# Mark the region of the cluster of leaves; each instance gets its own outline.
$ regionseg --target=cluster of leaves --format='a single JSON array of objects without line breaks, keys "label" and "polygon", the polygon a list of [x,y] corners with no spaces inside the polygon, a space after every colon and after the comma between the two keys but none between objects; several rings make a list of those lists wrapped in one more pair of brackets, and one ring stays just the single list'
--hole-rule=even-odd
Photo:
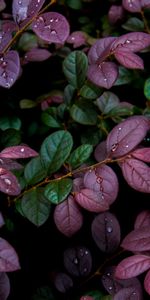
[{"label": "cluster of leaves", "polygon": [[[52,1],[47,3],[46,0],[13,0],[11,13],[4,0],[0,0],[0,9],[2,18],[0,32],[0,84],[2,91],[6,88],[11,92],[11,88],[15,83],[18,89],[24,69],[29,62],[58,61],[61,70],[59,80],[52,79],[52,85],[34,100],[26,97],[19,99],[20,114],[31,110],[32,116],[28,126],[27,135],[28,143],[24,142],[21,136],[24,120],[16,117],[2,116],[0,121],[1,137],[0,168],[0,190],[8,203],[14,210],[14,214],[20,214],[23,220],[27,220],[38,227],[43,225],[51,218],[59,232],[64,235],[67,241],[77,235],[86,222],[86,213],[90,220],[91,242],[107,260],[94,272],[93,267],[93,256],[92,249],[80,243],[65,249],[63,256],[63,266],[61,270],[55,271],[52,277],[53,286],[59,293],[59,298],[80,286],[79,280],[88,276],[101,275],[101,289],[80,292],[75,299],[88,300],[96,299],[107,300],[131,299],[138,300],[143,300],[143,290],[150,295],[150,270],[144,278],[144,290],[137,276],[150,269],[150,236],[149,232],[150,214],[148,210],[139,213],[134,224],[135,229],[126,235],[121,242],[121,229],[118,211],[110,212],[119,198],[119,189],[120,181],[125,179],[126,184],[135,191],[150,194],[150,147],[144,144],[150,132],[150,79],[147,66],[144,62],[149,54],[150,40],[150,32],[148,20],[150,4],[150,0],[124,0],[118,5],[109,5],[106,16],[101,15],[102,25],[98,24],[85,15],[85,10],[90,17],[90,8],[94,9],[98,5],[96,0],[80,0]],[[6,300],[10,292],[10,286],[9,279],[5,272],[20,270],[19,258],[15,250],[5,239],[0,238],[0,299]],[[120,246],[125,250],[133,252],[132,256],[125,258],[120,262],[110,265],[107,256],[111,255],[117,257],[117,251]],[[33,299],[55,299],[50,286],[41,288],[33,295]],[[138,106],[131,98],[140,91],[143,103]],[[81,14],[76,23],[72,25],[71,16],[78,15],[81,9]],[[6,111],[16,105],[8,101]],[[127,95],[123,96],[124,86],[128,87]],[[1,213],[0,220],[2,226],[5,222]],[[27,146],[30,142],[33,137],[32,147]],[[34,118],[34,109],[39,115]],[[73,292],[70,299],[74,298]],[[136,17],[132,17],[133,12]],[[146,102],[144,107],[144,98]]]}]

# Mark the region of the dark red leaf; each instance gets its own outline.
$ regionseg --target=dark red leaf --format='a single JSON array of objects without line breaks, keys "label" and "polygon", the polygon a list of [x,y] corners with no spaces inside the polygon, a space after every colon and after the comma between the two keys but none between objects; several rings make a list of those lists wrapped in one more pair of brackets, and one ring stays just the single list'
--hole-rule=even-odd
[{"label": "dark red leaf", "polygon": [[9,195],[16,196],[14,195],[19,195],[21,191],[21,189],[16,177],[9,171],[5,169],[1,168],[0,169],[0,191]]},{"label": "dark red leaf", "polygon": [[66,293],[69,289],[73,287],[73,281],[71,277],[65,273],[58,273],[55,278],[54,283],[55,286],[58,291],[62,293]]},{"label": "dark red leaf", "polygon": [[109,153],[110,157],[119,157],[127,154],[128,153],[140,143],[144,138],[146,134],[150,127],[150,123],[148,119],[146,117],[142,116],[134,116],[128,118],[117,125],[115,126],[109,134],[106,141],[107,149],[108,154]]},{"label": "dark red leaf", "polygon": [[111,88],[115,82],[118,76],[118,68],[116,64],[112,62],[103,62],[99,64],[91,64],[88,68],[87,76],[89,80],[98,86],[103,87],[107,89]]},{"label": "dark red leaf", "polygon": [[118,247],[120,242],[120,226],[118,222],[118,221],[114,215],[108,212],[104,212],[96,216],[92,223],[92,227],[91,228],[92,232],[92,236],[95,242],[101,251],[108,253],[114,252]]},{"label": "dark red leaf", "polygon": [[5,223],[2,213],[0,211],[0,229]]},{"label": "dark red leaf", "polygon": [[23,22],[24,21],[28,22],[30,18],[31,18],[37,14],[43,5],[45,1],[46,0],[13,0],[12,11],[15,22],[19,24]]},{"label": "dark red leaf", "polygon": [[144,163],[143,162],[136,159],[128,158],[129,159],[125,159],[121,164],[120,162],[120,166],[122,170],[123,175],[128,184],[134,189],[138,191],[146,193],[150,193],[150,167],[149,167]]},{"label": "dark red leaf", "polygon": [[15,82],[18,77],[20,70],[20,61],[19,56],[17,51],[14,51],[12,50],[3,55],[1,55],[0,60],[0,86],[7,88],[10,88]]},{"label": "dark red leaf", "polygon": [[63,44],[66,40],[68,38],[70,29],[69,24],[66,18],[62,15],[56,12],[48,12],[39,16],[32,24],[32,28],[35,33],[42,39],[49,42],[50,43],[58,43]]},{"label": "dark red leaf", "polygon": [[142,7],[145,8],[149,8],[150,6],[150,0],[141,0]]},{"label": "dark red leaf", "polygon": [[104,61],[104,60],[110,53],[110,48],[112,44],[116,39],[115,37],[105,37],[107,38],[98,39],[90,49],[88,53],[88,59],[90,64],[93,64],[97,63],[99,64]]},{"label": "dark red leaf", "polygon": [[110,204],[114,202],[115,201],[118,194],[118,180],[116,175],[114,171],[108,166],[104,164],[92,171],[89,171],[85,173],[84,180],[84,184],[87,189],[90,189],[101,194],[102,200],[105,201]]},{"label": "dark red leaf", "polygon": [[137,287],[125,287],[127,288],[122,288],[121,291],[120,289],[116,295],[115,294],[113,300],[128,300],[126,299],[131,300],[142,300],[143,298],[141,292],[137,289],[135,288]]},{"label": "dark red leaf", "polygon": [[127,49],[129,51],[136,52],[140,51],[149,46],[150,46],[150,34],[145,33],[141,32],[130,32],[132,33],[128,33],[117,38],[112,44],[111,48],[112,52],[114,52],[119,49],[120,51],[121,49],[123,50]]},{"label": "dark red leaf", "polygon": [[146,227],[146,226],[150,227],[150,210],[144,210],[146,211],[141,211],[143,212],[139,213],[135,221],[134,226],[135,229],[140,229],[142,227]]},{"label": "dark red leaf", "polygon": [[83,221],[83,217],[80,211],[80,209],[76,202],[72,196],[69,196],[66,200],[56,206],[54,213],[54,220],[58,230],[68,237],[72,236],[74,234],[82,227]]},{"label": "dark red leaf", "polygon": [[73,48],[75,48],[85,45],[86,43],[87,36],[85,32],[79,31],[75,31],[71,33],[67,39],[67,41],[66,42],[70,44],[73,44]]},{"label": "dark red leaf", "polygon": [[20,266],[17,253],[16,252],[12,246],[5,240],[1,238],[0,239],[0,272],[6,272],[15,271],[20,269]]},{"label": "dark red leaf", "polygon": [[17,162],[13,160],[6,158],[0,158],[0,168],[2,167],[3,169],[12,170],[18,170],[23,168],[23,166]]},{"label": "dark red leaf", "polygon": [[17,30],[17,26],[16,26],[15,22],[9,20],[7,21],[1,21],[2,23],[1,22],[0,38],[0,53],[2,52],[12,38],[12,33]]},{"label": "dark red leaf", "polygon": [[93,189],[89,189],[85,188],[87,189],[83,189],[78,192],[75,193],[75,199],[80,206],[88,210],[89,211],[96,212],[100,212],[105,211],[109,209],[109,205],[107,200],[105,198],[102,192],[98,192],[91,190]]},{"label": "dark red leaf", "polygon": [[137,148],[139,149],[135,149],[132,153],[132,155],[135,159],[136,158],[145,162],[150,162],[150,148]]},{"label": "dark red leaf", "polygon": [[6,300],[8,297],[10,293],[10,282],[8,277],[6,273],[4,272],[0,272],[0,299],[2,300]]},{"label": "dark red leaf", "polygon": [[74,179],[73,182],[73,189],[72,187],[73,191],[74,192],[80,192],[80,190],[84,188],[84,184],[83,179],[82,177],[78,177]]},{"label": "dark red leaf", "polygon": [[145,226],[146,227],[141,227],[137,229],[135,229],[128,234],[124,239],[121,244],[122,247],[127,250],[134,252],[149,251],[150,249],[150,232],[149,227]]},{"label": "dark red leaf", "polygon": [[78,247],[68,248],[64,253],[64,265],[66,269],[70,274],[78,277],[81,276],[86,276],[91,272],[92,266],[92,257],[90,251],[86,247],[80,246],[76,246]]},{"label": "dark red leaf", "polygon": [[44,49],[43,49],[36,48],[32,49],[27,52],[26,53],[24,57],[25,62],[30,61],[43,61],[47,59],[52,55],[48,50]]},{"label": "dark red leaf", "polygon": [[115,272],[115,275],[117,278],[124,279],[135,277],[144,272],[150,268],[150,257],[145,255],[133,255],[131,256],[126,258],[121,261],[118,265]]},{"label": "dark red leaf", "polygon": [[115,50],[114,55],[116,59],[117,59],[120,64],[127,68],[132,69],[144,69],[144,63],[142,59],[137,55],[133,53],[127,49],[123,49],[119,47],[117,47],[119,48]]},{"label": "dark red leaf", "polygon": [[17,146],[14,146],[5,148],[5,149],[0,152],[0,157],[3,158],[13,159],[26,158],[38,156],[38,153],[34,150],[27,146],[21,145]]},{"label": "dark red leaf", "polygon": [[146,275],[144,281],[144,287],[147,293],[150,295],[150,270],[149,270]]},{"label": "dark red leaf", "polygon": [[122,19],[124,15],[124,10],[122,6],[120,5],[112,5],[109,10],[108,15],[109,22],[112,24],[114,24],[118,21]]},{"label": "dark red leaf", "polygon": [[143,1],[139,0],[134,1],[136,0],[123,0],[122,2],[123,6],[127,11],[134,12],[140,12],[142,8],[142,4],[141,2]]},{"label": "dark red leaf", "polygon": [[105,160],[107,157],[106,142],[107,141],[102,141],[101,143],[97,145],[95,149],[94,154],[95,159],[99,162]]}]

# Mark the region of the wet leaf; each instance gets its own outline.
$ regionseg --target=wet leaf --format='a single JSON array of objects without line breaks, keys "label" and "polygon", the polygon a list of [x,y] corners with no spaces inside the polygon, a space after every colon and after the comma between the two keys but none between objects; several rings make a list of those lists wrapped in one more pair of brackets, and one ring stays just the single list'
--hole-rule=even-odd
[{"label": "wet leaf", "polygon": [[107,38],[98,39],[90,49],[88,53],[88,59],[90,64],[95,64],[95,63],[99,64],[104,61],[105,58],[109,55],[111,46],[112,44],[116,39],[115,37],[105,37]]},{"label": "wet leaf", "polygon": [[0,191],[9,195],[15,196],[20,194],[21,190],[20,186],[15,175],[9,171],[3,168],[0,168]]},{"label": "wet leaf", "polygon": [[137,159],[141,160],[145,162],[150,162],[150,148],[146,148],[146,147],[144,148],[140,148],[136,149],[132,152],[132,156]]},{"label": "wet leaf", "polygon": [[82,145],[75,149],[71,154],[68,160],[68,162],[71,166],[74,169],[80,166],[82,163],[86,162],[86,161],[90,156],[93,150],[93,146],[89,144],[86,144]]},{"label": "wet leaf", "polygon": [[116,295],[115,294],[113,299],[116,300],[127,300],[125,299],[134,300],[142,300],[143,298],[141,294],[136,288],[137,287],[127,287],[125,288],[124,288],[118,291],[118,292]]},{"label": "wet leaf", "polygon": [[144,287],[147,293],[150,295],[150,270],[149,270],[146,275],[144,281]]},{"label": "wet leaf", "polygon": [[133,53],[127,49],[118,49],[120,48],[116,49],[114,54],[116,59],[117,59],[120,64],[127,68],[132,69],[144,69],[144,63],[142,59],[137,55]]},{"label": "wet leaf", "polygon": [[88,211],[95,212],[100,212],[108,210],[109,206],[109,204],[107,200],[104,196],[102,192],[97,192],[92,190],[92,189],[91,189],[86,188],[82,189],[78,192],[76,192],[75,197],[75,199],[80,206],[88,210]]},{"label": "wet leaf", "polygon": [[123,7],[128,11],[133,12],[140,12],[142,8],[142,5],[140,0],[133,1],[131,0],[130,2],[127,0],[123,0],[122,5],[123,3]]},{"label": "wet leaf", "polygon": [[71,277],[65,273],[58,273],[55,278],[54,283],[55,287],[59,292],[64,293],[65,293],[73,287],[73,281]]},{"label": "wet leaf", "polygon": [[0,272],[10,272],[15,271],[20,269],[20,266],[18,256],[15,250],[7,241],[2,238],[0,238],[0,258],[1,256],[0,263]]},{"label": "wet leaf", "polygon": [[10,283],[9,278],[5,272],[0,272],[0,299],[2,300],[6,300],[8,297],[10,293]]},{"label": "wet leaf", "polygon": [[146,226],[135,229],[128,234],[123,240],[121,244],[121,246],[125,249],[130,251],[135,252],[149,251],[150,249],[150,235],[149,228]]},{"label": "wet leaf", "polygon": [[146,33],[140,32],[130,32],[132,33],[128,33],[119,37],[113,42],[111,46],[111,50],[115,53],[116,49],[118,52],[118,50],[123,51],[127,50],[129,51],[136,52],[140,51],[149,46],[150,46],[150,35]]},{"label": "wet leaf", "polygon": [[105,160],[107,157],[106,145],[106,141],[102,141],[101,143],[97,145],[95,149],[94,154],[95,159],[99,162]]},{"label": "wet leaf", "polygon": [[9,88],[14,84],[17,79],[19,75],[20,69],[20,61],[19,56],[17,51],[12,50],[0,56],[0,86],[7,88]]},{"label": "wet leaf", "polygon": [[0,157],[3,158],[13,159],[26,158],[37,156],[38,156],[38,153],[34,150],[29,147],[29,146],[20,145],[18,146],[14,146],[5,148],[5,149],[0,152]]},{"label": "wet leaf", "polygon": [[27,0],[13,0],[12,9],[13,17],[16,22],[17,23],[19,24],[23,22],[24,21],[28,22],[29,19],[36,15],[43,5],[45,1],[46,0],[39,0],[41,1],[35,0],[31,0],[33,1]]},{"label": "wet leaf", "polygon": [[72,187],[72,180],[68,178],[63,178],[65,179],[57,180],[52,182],[47,185],[46,185],[44,193],[45,197],[51,202],[55,204],[58,204],[62,202],[68,195],[71,191]]},{"label": "wet leaf", "polygon": [[143,227],[149,226],[150,224],[150,212],[149,210],[145,210],[141,212],[137,215],[134,225],[135,230],[136,229],[139,229]]},{"label": "wet leaf", "polygon": [[31,159],[25,167],[24,172],[24,176],[26,181],[29,185],[33,185],[37,183],[42,180],[42,179],[46,177],[46,171],[42,164],[41,159],[40,157],[36,157],[32,159]]},{"label": "wet leaf", "polygon": [[24,58],[25,62],[36,61],[43,61],[48,59],[51,55],[51,54],[48,50],[44,49],[36,48],[32,48],[32,49],[25,53],[25,54]]}]

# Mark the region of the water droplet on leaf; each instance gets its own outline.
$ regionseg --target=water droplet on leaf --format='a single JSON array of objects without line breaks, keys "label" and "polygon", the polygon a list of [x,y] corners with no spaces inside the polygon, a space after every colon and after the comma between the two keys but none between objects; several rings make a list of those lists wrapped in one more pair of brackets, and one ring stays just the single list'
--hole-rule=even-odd
[{"label": "water droplet on leaf", "polygon": [[113,231],[113,228],[110,226],[107,227],[107,232],[110,233]]},{"label": "water droplet on leaf", "polygon": [[23,148],[22,147],[20,151],[23,152],[24,152],[25,149]]},{"label": "water droplet on leaf", "polygon": [[78,264],[78,259],[76,257],[73,262],[75,263],[73,264]]},{"label": "water droplet on leaf", "polygon": [[111,150],[113,152],[115,152],[116,151],[118,147],[118,143],[116,143],[112,145]]},{"label": "water droplet on leaf", "polygon": [[11,183],[10,179],[6,178],[4,180],[6,184],[11,185]]}]

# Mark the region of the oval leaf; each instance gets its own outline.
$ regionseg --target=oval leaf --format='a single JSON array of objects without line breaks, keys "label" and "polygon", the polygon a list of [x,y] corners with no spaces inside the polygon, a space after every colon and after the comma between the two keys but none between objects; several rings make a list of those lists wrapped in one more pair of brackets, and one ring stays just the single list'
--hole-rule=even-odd
[{"label": "oval leaf", "polygon": [[83,217],[78,206],[76,202],[72,196],[69,196],[66,200],[56,206],[54,213],[54,220],[58,230],[68,237],[72,236],[74,234],[82,227],[83,221]]},{"label": "oval leaf", "polygon": [[150,268],[150,257],[145,255],[133,255],[131,256],[126,258],[121,261],[118,265],[115,272],[115,275],[117,278],[124,279],[135,277],[144,272]]},{"label": "oval leaf", "polygon": [[99,162],[105,160],[107,157],[106,142],[107,141],[102,141],[101,143],[97,145],[95,149],[94,154],[95,159]]},{"label": "oval leaf", "polygon": [[132,152],[132,156],[135,158],[136,158],[145,162],[150,162],[150,148],[145,148],[147,147],[143,148],[136,149]]},{"label": "oval leaf", "polygon": [[19,195],[21,191],[21,188],[18,182],[16,177],[9,171],[3,168],[0,168],[0,191],[9,195],[16,196],[14,195]]},{"label": "oval leaf", "polygon": [[17,162],[13,160],[5,158],[1,159],[3,158],[0,158],[0,167],[4,168],[2,169],[13,170],[18,170],[23,168],[23,166]]},{"label": "oval leaf", "polygon": [[9,278],[5,272],[1,272],[0,275],[0,299],[2,300],[6,300],[8,297],[10,293],[10,283]]},{"label": "oval leaf", "polygon": [[19,145],[21,146],[16,146],[8,147],[1,151],[0,153],[0,157],[5,158],[12,159],[27,158],[36,156],[39,154],[36,151],[27,146],[25,146]]},{"label": "oval leaf", "polygon": [[51,54],[48,50],[44,49],[34,48],[36,49],[31,49],[30,51],[26,52],[26,53],[24,57],[25,62],[36,61],[43,61],[48,59],[51,55]]},{"label": "oval leaf", "polygon": [[18,77],[20,70],[20,61],[19,56],[17,51],[14,51],[12,50],[8,52],[0,57],[0,86],[7,88],[9,88],[14,84]]},{"label": "oval leaf", "polygon": [[68,162],[71,166],[74,169],[78,167],[83,163],[86,162],[86,161],[90,156],[93,150],[93,146],[89,144],[85,144],[80,146],[72,152],[68,160]]},{"label": "oval leaf", "polygon": [[128,300],[126,299],[131,300],[142,300],[143,298],[140,291],[137,290],[136,287],[127,287],[125,288],[124,288],[118,291],[119,292],[115,295],[114,296],[113,300]]},{"label": "oval leaf", "polygon": [[128,234],[124,239],[121,244],[122,247],[127,250],[134,252],[149,251],[150,249],[150,234],[149,227],[145,226],[146,227],[141,227],[137,229],[135,229]]},{"label": "oval leaf", "polygon": [[26,166],[25,167],[24,172],[24,176],[26,181],[30,186],[31,184],[33,185],[37,183],[42,180],[42,179],[46,177],[46,171],[42,164],[40,157],[39,156],[30,160]]},{"label": "oval leaf", "polygon": [[36,15],[43,5],[45,1],[46,0],[13,0],[12,11],[14,20],[19,24],[26,20],[27,23],[29,20],[29,18],[31,18],[35,15]]},{"label": "oval leaf", "polygon": [[45,189],[44,194],[47,199],[51,202],[55,204],[59,204],[61,202],[67,197],[70,192],[72,188],[72,180],[68,178],[64,178],[64,179],[54,181],[48,184]]},{"label": "oval leaf", "polygon": [[139,213],[135,221],[134,226],[135,229],[140,229],[142,227],[150,226],[150,211],[148,210],[144,210],[146,211],[141,211],[143,212]]},{"label": "oval leaf", "polygon": [[150,270],[149,270],[146,275],[144,281],[144,287],[147,293],[150,295]]},{"label": "oval leaf", "polygon": [[73,104],[70,111],[71,115],[71,116],[73,119],[74,120],[80,124],[87,125],[95,125],[97,122],[97,113],[92,103],[86,99],[79,99],[77,103]]},{"label": "oval leaf", "polygon": [[125,67],[131,69],[144,69],[144,63],[142,59],[137,55],[133,53],[127,49],[118,49],[120,48],[116,49],[114,55],[118,62]]},{"label": "oval leaf", "polygon": [[145,81],[144,88],[144,94],[147,99],[150,100],[150,78],[149,78]]},{"label": "oval leaf", "polygon": [[134,12],[141,12],[142,7],[142,3],[140,2],[143,2],[139,0],[133,1],[134,0],[129,1],[127,0],[123,0],[122,2],[123,6],[127,11]]},{"label": "oval leaf", "polygon": [[0,272],[8,272],[15,271],[20,269],[20,266],[18,256],[16,252],[12,246],[5,240],[2,238],[0,238]]},{"label": "oval leaf", "polygon": [[146,134],[150,127],[150,125],[148,119],[142,116],[135,116],[128,118],[120,123],[112,129],[112,130],[108,135],[106,142],[107,146],[107,151],[111,157],[119,157],[124,155],[131,151],[134,148],[143,140]]},{"label": "oval leaf", "polygon": [[67,43],[72,44],[73,44],[73,48],[76,48],[82,46],[86,44],[86,41],[87,37],[85,32],[79,31],[75,31],[71,33],[71,36],[70,34],[67,40]]},{"label": "oval leaf", "polygon": [[119,37],[112,43],[111,49],[115,54],[115,51],[119,49],[120,50],[122,49],[123,51],[127,49],[129,51],[136,52],[140,51],[149,46],[150,46],[150,35],[146,33],[140,32],[130,32],[132,33],[128,33]]},{"label": "oval leaf", "polygon": [[70,29],[69,24],[67,20],[63,15],[56,12],[49,12],[39,15],[35,21],[33,21],[32,26],[33,31],[42,39],[49,42],[50,43],[58,43],[63,44],[66,40],[68,38]]},{"label": "oval leaf", "polygon": [[90,189],[82,189],[81,191],[76,193],[75,195],[75,199],[79,205],[88,210],[89,211],[96,212],[100,212],[108,210],[109,206],[109,205],[106,199],[104,198],[103,193],[99,192],[96,192]]},{"label": "oval leaf", "polygon": [[66,293],[69,289],[73,287],[73,281],[70,276],[65,273],[58,273],[55,278],[54,283],[55,287],[58,291],[62,293]]},{"label": "oval leaf", "polygon": [[106,92],[104,92],[100,97],[96,99],[96,103],[98,107],[102,113],[107,115],[113,108],[117,107],[120,102],[119,98],[113,93],[108,91]]},{"label": "oval leaf", "polygon": [[108,212],[104,212],[96,216],[93,221],[91,226],[92,236],[95,242],[101,251],[108,253],[114,252],[118,247],[120,242],[120,226],[118,221],[114,215]]},{"label": "oval leaf", "polygon": [[112,43],[117,39],[113,37],[105,37],[107,38],[98,39],[90,49],[88,53],[88,59],[90,64],[101,63],[109,54]]}]

